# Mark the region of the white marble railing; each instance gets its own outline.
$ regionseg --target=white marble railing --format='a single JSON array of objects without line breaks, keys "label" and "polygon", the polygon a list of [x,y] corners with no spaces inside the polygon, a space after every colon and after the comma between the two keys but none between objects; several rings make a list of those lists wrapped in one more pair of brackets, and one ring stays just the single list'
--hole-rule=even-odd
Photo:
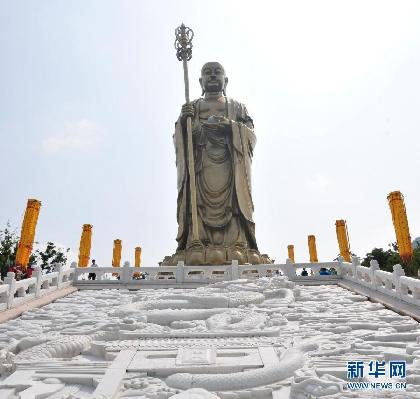
[{"label": "white marble railing", "polygon": [[[127,261],[123,267],[92,267],[80,268],[75,265],[74,282],[75,285],[85,285],[93,283],[89,278],[89,273],[95,273],[95,283],[101,282],[101,284],[118,286],[124,284],[145,285],[164,285],[170,283],[212,283],[217,281],[232,280],[243,278],[251,278],[270,277],[276,275],[286,275],[291,281],[329,280],[333,281],[339,279],[339,273],[341,262],[308,263],[294,264],[288,260],[285,264],[247,265],[240,265],[234,260],[231,265],[211,266],[185,266],[181,261],[177,266],[143,267],[139,268],[131,267]],[[322,268],[328,270],[333,269],[338,274],[324,275],[320,272]],[[308,272],[308,276],[301,276],[299,271],[305,267]]]},{"label": "white marble railing", "polygon": [[35,298],[38,298],[48,293],[72,284],[73,280],[74,268],[69,268],[65,269],[62,265],[58,264],[54,266],[55,272],[43,274],[41,268],[35,268],[30,278],[17,281],[15,278],[15,273],[9,272],[5,278],[3,283],[0,287],[0,311],[3,310],[10,309],[22,303]]},{"label": "white marble railing", "polygon": [[353,257],[352,263],[342,263],[341,268],[341,275],[344,280],[348,280],[387,295],[415,305],[420,306],[420,280],[411,277],[407,277],[402,267],[398,264],[393,266],[393,273],[385,271],[379,269],[378,261],[374,260],[370,261],[370,267],[360,266],[358,257]]}]

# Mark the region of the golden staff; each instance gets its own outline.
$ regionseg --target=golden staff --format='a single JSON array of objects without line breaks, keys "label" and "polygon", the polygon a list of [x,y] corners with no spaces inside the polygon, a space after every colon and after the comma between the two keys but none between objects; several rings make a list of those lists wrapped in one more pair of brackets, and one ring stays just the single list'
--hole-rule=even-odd
[{"label": "golden staff", "polygon": [[[192,121],[189,115],[186,120],[187,128],[188,158],[188,166],[190,186],[191,198],[192,228],[192,246],[201,245],[199,238],[198,229],[197,212],[196,189],[195,172],[193,146],[192,133]],[[175,47],[178,60],[183,62],[184,81],[185,89],[185,97],[186,103],[190,103],[189,94],[189,90],[188,67],[187,63],[192,57],[192,39],[194,35],[193,31],[183,24],[175,30]]]}]

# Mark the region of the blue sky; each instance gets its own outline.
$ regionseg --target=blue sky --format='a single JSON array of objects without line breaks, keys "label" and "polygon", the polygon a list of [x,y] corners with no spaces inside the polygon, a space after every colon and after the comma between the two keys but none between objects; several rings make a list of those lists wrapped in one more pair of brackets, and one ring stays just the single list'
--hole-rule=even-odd
[{"label": "blue sky", "polygon": [[43,202],[35,239],[41,243],[52,241],[70,247],[76,256],[83,222],[94,225],[92,253],[100,265],[110,265],[114,238],[123,240],[123,260],[134,261],[134,246],[143,247],[143,265],[154,265],[176,249],[176,172],[172,137],[174,124],[183,101],[182,67],[174,55],[174,30],[182,21],[195,30],[193,57],[190,63],[191,99],[201,95],[198,81],[201,65],[208,60],[222,61],[229,77],[228,95],[245,103],[254,120],[258,140],[253,163],[253,185],[257,239],[260,249],[282,263],[287,256],[286,244],[294,243],[297,261],[308,260],[307,234],[316,234],[320,260],[330,260],[338,254],[334,223],[337,218],[347,219],[353,253],[363,255],[375,246],[384,246],[395,239],[386,195],[397,188],[404,193],[412,237],[420,236],[420,185],[416,182],[420,163],[420,100],[420,3],[413,1],[294,1],[282,2],[214,1],[210,3],[175,1],[1,1],[0,5],[0,120],[1,164],[0,227],[9,221],[19,229],[27,198],[37,198]]}]

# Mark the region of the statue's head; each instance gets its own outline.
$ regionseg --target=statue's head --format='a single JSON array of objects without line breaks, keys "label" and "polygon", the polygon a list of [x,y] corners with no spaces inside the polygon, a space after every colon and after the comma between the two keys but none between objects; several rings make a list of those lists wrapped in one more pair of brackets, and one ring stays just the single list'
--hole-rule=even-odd
[{"label": "statue's head", "polygon": [[201,72],[201,78],[199,79],[202,89],[202,93],[218,93],[223,92],[224,95],[226,95],[225,90],[229,79],[225,75],[225,71],[223,67],[220,63],[216,62],[208,62],[203,65]]}]

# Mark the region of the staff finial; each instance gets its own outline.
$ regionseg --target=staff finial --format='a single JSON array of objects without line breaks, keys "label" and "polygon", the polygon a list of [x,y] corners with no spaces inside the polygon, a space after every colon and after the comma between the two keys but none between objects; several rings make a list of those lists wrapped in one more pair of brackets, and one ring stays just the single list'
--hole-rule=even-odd
[{"label": "staff finial", "polygon": [[189,61],[192,57],[192,40],[195,33],[188,27],[187,27],[182,23],[179,27],[175,29],[175,37],[176,37],[175,41],[174,46],[176,50],[176,54],[179,61],[185,61],[183,60]]}]

